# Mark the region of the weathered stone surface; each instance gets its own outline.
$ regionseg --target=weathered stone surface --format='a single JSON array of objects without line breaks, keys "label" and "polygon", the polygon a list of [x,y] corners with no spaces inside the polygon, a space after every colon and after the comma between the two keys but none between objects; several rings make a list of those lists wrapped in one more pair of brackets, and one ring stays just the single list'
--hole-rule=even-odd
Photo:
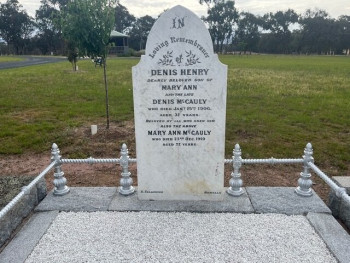
[{"label": "weathered stone surface", "polygon": [[307,218],[313,226],[317,232],[325,242],[330,250],[331,250],[334,256],[342,263],[348,263],[350,258],[350,237],[339,224],[331,215],[319,213],[308,213]]},{"label": "weathered stone surface", "polygon": [[134,195],[125,197],[126,196],[116,195],[110,205],[108,210],[113,211],[145,211],[168,212],[223,212],[246,213],[253,213],[254,211],[247,194],[243,194],[242,196],[238,197],[233,197],[226,194],[224,195],[224,199],[222,202],[210,201],[184,201],[158,200],[152,201],[144,200],[140,200],[137,198],[137,194]]},{"label": "weathered stone surface", "polygon": [[37,206],[35,210],[36,212],[45,211],[51,211],[55,210],[62,211],[106,211],[112,199],[117,191],[117,187],[70,187],[70,193],[63,196],[54,196],[52,191],[48,194],[46,198]]},{"label": "weathered stone surface", "polygon": [[[336,196],[336,194],[332,189],[329,195],[328,204],[330,208],[332,211],[333,216],[342,220],[345,225],[350,229],[350,204],[349,204],[340,198]],[[350,176],[335,176],[331,178],[333,179],[333,181],[340,187],[341,187],[345,188],[348,195],[350,195]]]},{"label": "weathered stone surface", "polygon": [[37,183],[36,187],[33,187],[28,193],[24,195],[18,203],[11,208],[5,216],[0,219],[0,248],[4,244],[6,240],[10,237],[12,233],[22,221],[34,208],[46,194],[46,183],[44,177]]},{"label": "weathered stone surface", "polygon": [[332,212],[333,216],[335,216],[337,218],[341,217],[340,216],[340,212],[341,200],[340,198],[336,196],[335,192],[332,189],[331,192],[329,194],[328,201],[328,205]]},{"label": "weathered stone surface", "polygon": [[176,6],[163,14],[155,23],[148,37],[145,54],[138,65],[133,68],[133,84],[138,177],[138,197],[142,200],[222,200],[225,193],[223,188],[224,162],[225,123],[227,76],[227,66],[220,63],[217,56],[213,51],[212,41],[208,31],[203,23],[197,16],[187,9],[181,6]]},{"label": "weathered stone surface", "polygon": [[32,251],[58,214],[58,211],[53,211],[49,212],[46,212],[34,214],[21,230],[0,254],[0,262],[15,263],[24,262],[29,255]]},{"label": "weathered stone surface", "polygon": [[290,215],[305,214],[309,212],[326,213],[331,213],[330,210],[318,196],[314,191],[312,197],[302,197],[296,194],[294,191],[295,188],[289,187],[248,187],[246,188],[248,195],[250,198],[255,211],[258,213],[280,213]]},{"label": "weathered stone surface", "polygon": [[347,193],[350,194],[350,176],[333,176],[332,178],[338,185],[343,187],[347,189]]},{"label": "weathered stone surface", "polygon": [[339,217],[346,226],[350,229],[350,204],[342,200],[340,208],[340,215]]},{"label": "weathered stone surface", "polygon": [[46,197],[47,193],[47,187],[46,183],[45,178],[41,178],[43,179],[39,181],[36,186],[37,190],[37,200],[39,204],[40,202],[41,201]]}]

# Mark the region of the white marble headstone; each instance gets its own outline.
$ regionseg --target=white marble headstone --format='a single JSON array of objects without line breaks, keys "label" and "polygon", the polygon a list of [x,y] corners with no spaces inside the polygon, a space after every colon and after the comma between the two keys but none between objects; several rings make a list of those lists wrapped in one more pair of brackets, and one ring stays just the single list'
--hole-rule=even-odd
[{"label": "white marble headstone", "polygon": [[214,53],[211,37],[203,22],[192,12],[181,6],[176,6],[163,14],[155,23],[148,37],[145,54],[141,59],[140,63],[133,68],[133,82],[138,184],[138,198],[144,200],[222,200],[224,193],[224,157],[226,102],[227,76],[227,66],[222,64]]}]

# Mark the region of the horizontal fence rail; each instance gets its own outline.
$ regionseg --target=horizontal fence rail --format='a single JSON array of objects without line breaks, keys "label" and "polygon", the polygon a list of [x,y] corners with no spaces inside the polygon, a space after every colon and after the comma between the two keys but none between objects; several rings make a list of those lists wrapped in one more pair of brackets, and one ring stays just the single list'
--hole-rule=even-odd
[{"label": "horizontal fence rail", "polygon": [[[244,164],[303,164],[304,170],[300,173],[300,177],[298,181],[298,186],[295,190],[296,194],[306,197],[311,196],[313,193],[311,188],[312,184],[310,170],[311,169],[321,177],[333,190],[337,191],[339,196],[346,200],[350,203],[350,197],[346,194],[345,189],[339,187],[326,175],[318,168],[314,164],[312,144],[308,143],[305,148],[303,158],[273,158],[273,157],[265,159],[243,159],[239,144],[236,144],[233,153],[232,159],[224,159],[224,164],[231,164],[233,167],[233,172],[231,173],[230,186],[227,190],[227,193],[233,196],[241,196],[244,192],[243,187],[243,182],[241,178],[240,168]],[[121,150],[121,157],[112,159],[113,158],[98,159],[91,157],[84,159],[62,159],[58,158],[56,166],[60,167],[61,164],[94,164],[105,163],[120,164],[122,167],[122,177],[120,182],[119,193],[125,195],[134,194],[134,189],[132,186],[132,180],[130,172],[128,170],[129,163],[137,163],[137,159],[129,158],[127,148],[124,143]],[[59,179],[58,180],[55,175],[56,180],[62,182],[65,180]],[[60,195],[59,190],[58,192],[53,194]],[[62,171],[58,171],[57,174],[63,173]],[[53,153],[53,160],[55,155]],[[58,147],[57,150],[59,152]]]},{"label": "horizontal fence rail", "polygon": [[83,159],[62,159],[60,160],[61,164],[90,164],[107,163],[111,163],[118,164],[120,161],[120,159],[97,159],[90,157],[89,158]]},{"label": "horizontal fence rail", "polygon": [[[304,161],[304,160],[300,158],[290,159],[278,159],[271,157],[273,158],[263,159],[242,159],[242,164],[290,164],[303,163]],[[226,164],[231,164],[233,163],[233,159],[225,159],[224,162]]]},{"label": "horizontal fence rail", "polygon": [[301,159],[278,159],[271,157],[273,158],[265,159],[242,159],[242,163],[245,164],[290,164],[303,163],[304,161],[304,160],[300,158]]},{"label": "horizontal fence rail", "polygon": [[[109,163],[118,164],[120,163],[120,159],[106,158],[98,158],[88,157],[90,158],[82,159],[62,159],[60,160],[61,164],[90,164],[90,165],[102,163]],[[128,161],[130,163],[136,163],[137,161],[137,159],[129,158]]]},{"label": "horizontal fence rail", "polygon": [[64,164],[90,164],[90,165],[103,163],[120,164],[122,168],[120,183],[120,187],[118,189],[119,193],[123,195],[129,195],[134,193],[136,191],[132,185],[133,181],[131,177],[130,178],[131,174],[128,170],[129,163],[135,163],[138,161],[135,159],[129,158],[128,154],[128,150],[126,144],[122,144],[121,154],[121,158],[104,158],[98,159],[91,157],[84,159],[61,159],[60,152],[56,144],[53,144],[52,151],[52,159],[56,160],[55,172],[54,177],[55,177],[54,184],[55,186],[53,194],[58,196],[67,194],[69,192],[69,188],[66,184],[66,179],[62,170],[61,165]]},{"label": "horizontal fence rail", "polygon": [[[311,188],[312,184],[310,170],[314,171],[322,179],[336,192],[336,195],[344,200],[350,205],[350,197],[346,192],[345,188],[340,187],[314,164],[312,144],[308,143],[305,148],[303,158],[286,158],[278,159],[273,157],[266,159],[242,159],[242,154],[239,144],[236,144],[233,153],[232,159],[224,159],[224,164],[232,164],[233,169],[229,183],[230,187],[226,190],[228,194],[234,196],[239,196],[244,193],[243,184],[241,177],[240,169],[243,164],[303,164],[303,169],[298,180],[298,186],[295,190],[296,194],[305,197],[312,196],[313,193]],[[45,176],[54,167],[54,189],[53,194],[58,196],[68,194],[70,190],[66,184],[67,182],[61,167],[62,164],[91,164],[89,165],[104,163],[119,164],[122,168],[120,183],[118,190],[120,194],[125,196],[133,194],[136,191],[132,185],[133,181],[129,169],[129,163],[136,163],[137,159],[133,158],[129,158],[126,144],[123,144],[120,153],[120,158],[110,158],[98,159],[91,157],[84,159],[62,159],[57,145],[53,143],[51,151],[51,164],[31,182],[28,186],[24,187],[20,193],[0,211],[0,219],[13,207],[22,199],[25,194],[28,194],[41,178]]]},{"label": "horizontal fence rail", "polygon": [[341,198],[345,201],[350,205],[350,197],[347,193],[345,188],[341,187],[340,187],[331,179],[323,172],[313,163],[308,163],[308,164],[313,171],[321,178],[325,181],[330,188],[335,191],[337,197]]},{"label": "horizontal fence rail", "polygon": [[35,187],[38,182],[56,165],[55,161],[54,161],[43,171],[28,185],[22,188],[22,189],[19,194],[10,201],[0,212],[0,220],[19,202],[20,202],[23,197],[28,194],[29,194],[33,187]]}]

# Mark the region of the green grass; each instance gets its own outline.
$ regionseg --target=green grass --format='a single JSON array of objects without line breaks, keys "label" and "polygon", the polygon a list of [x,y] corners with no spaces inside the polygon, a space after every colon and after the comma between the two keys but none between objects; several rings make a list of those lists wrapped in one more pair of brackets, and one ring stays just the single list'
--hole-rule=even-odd
[{"label": "green grass", "polygon": [[19,61],[23,60],[22,58],[10,56],[0,56],[0,63],[4,63],[9,62]]},{"label": "green grass", "polygon": [[[221,56],[221,61],[229,66],[228,79],[226,145],[226,157],[230,156],[236,142],[241,144],[243,158],[296,158],[300,157],[307,142],[312,142],[314,149],[314,156],[317,164],[340,174],[349,174],[350,166],[350,58],[344,57],[298,56],[278,56],[262,55],[260,56]],[[105,118],[105,103],[102,68],[95,68],[91,61],[79,61],[79,73],[72,73],[69,62],[0,71],[0,146],[0,154],[18,154],[26,152],[45,152],[54,141],[62,147],[70,142],[65,140],[68,128],[80,127]],[[138,59],[109,59],[108,64],[108,77],[111,121],[129,120],[133,118],[131,67],[138,63]]]},{"label": "green grass", "polygon": [[[0,99],[0,154],[19,153],[30,151],[41,152],[47,150],[49,144],[55,141],[64,145],[67,128],[78,127],[91,121],[98,120],[105,117],[105,92],[103,82],[103,68],[95,68],[91,60],[78,62],[80,71],[76,73],[72,72],[70,64],[67,62],[0,71],[0,87],[2,95]],[[131,77],[131,67],[136,64],[138,60],[120,60],[109,60],[108,71],[110,110],[111,120],[119,121],[133,118],[132,90]]]},{"label": "green grass", "polygon": [[244,158],[264,158],[272,156],[278,158],[301,156],[307,142],[312,142],[316,163],[322,166],[335,167],[343,174],[349,172],[350,166],[350,59],[345,57],[293,56],[238,56],[234,57],[222,57],[222,62],[229,65],[226,143],[226,154],[231,150],[236,142],[240,143]]}]

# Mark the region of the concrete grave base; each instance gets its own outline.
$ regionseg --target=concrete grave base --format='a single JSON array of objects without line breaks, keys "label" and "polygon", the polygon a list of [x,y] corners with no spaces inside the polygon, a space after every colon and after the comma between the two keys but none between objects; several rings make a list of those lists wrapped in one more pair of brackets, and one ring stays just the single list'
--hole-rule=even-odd
[{"label": "concrete grave base", "polygon": [[301,197],[296,194],[293,187],[245,187],[246,193],[239,197],[233,197],[225,194],[224,201],[146,201],[137,199],[137,188],[135,194],[128,196],[123,196],[118,193],[116,187],[71,187],[71,192],[64,196],[54,196],[51,191],[47,196],[35,209],[36,212],[51,211],[59,210],[60,211],[146,211],[169,212],[212,212],[257,213],[278,213],[290,215],[303,215],[310,212],[331,214],[331,211],[322,201],[314,191],[312,197]]},{"label": "concrete grave base", "polygon": [[117,193],[117,187],[71,187],[69,194],[62,196],[55,196],[52,191],[48,194],[46,198],[35,208],[35,212],[54,211],[56,210],[61,211],[85,211],[89,212],[98,211],[107,211],[110,203]]},{"label": "concrete grave base", "polygon": [[[346,249],[350,246],[350,237],[332,216],[329,209],[315,193],[312,197],[303,197],[297,196],[294,192],[294,188],[274,187],[246,187],[246,193],[240,197],[233,197],[226,194],[223,202],[207,201],[140,201],[137,197],[137,191],[134,195],[128,196],[122,196],[118,194],[116,187],[72,187],[70,193],[65,196],[53,196],[51,191],[35,210],[36,212],[29,221],[8,245],[0,255],[0,262],[24,262],[33,250],[55,220],[60,211],[88,212],[111,211],[117,212],[136,211],[153,211],[171,213],[175,212],[214,213],[266,214],[306,215],[307,220],[326,244],[328,249],[336,258],[340,262],[347,262],[350,255],[350,250]],[[229,225],[226,233],[230,232]]]},{"label": "concrete grave base", "polygon": [[[336,196],[336,193],[332,190],[329,196],[329,206],[332,211],[333,216],[342,220],[346,226],[350,229],[350,205]],[[340,187],[341,187],[345,188],[348,195],[350,195],[350,176],[335,176],[331,178],[333,179],[333,181]]]},{"label": "concrete grave base", "polygon": [[46,195],[46,183],[43,177],[36,185],[36,186],[31,189],[28,194],[24,195],[20,202],[13,206],[8,212],[0,221],[0,248],[11,235],[14,230],[19,226],[24,218],[28,216],[37,204],[42,200],[43,200]]},{"label": "concrete grave base", "polygon": [[247,194],[234,198],[226,194],[223,201],[172,201],[160,200],[150,201],[138,200],[137,193],[133,195],[128,197],[119,195],[115,196],[111,202],[109,208],[110,211],[144,211],[167,212],[222,212],[245,213],[253,213],[254,211]]},{"label": "concrete grave base", "polygon": [[318,196],[313,190],[313,196],[307,197],[302,197],[296,194],[294,191],[295,188],[287,187],[247,187],[247,191],[250,198],[253,206],[256,213],[278,213],[290,215],[305,214],[309,212],[322,213],[326,213],[330,214],[332,212],[330,210]]}]

